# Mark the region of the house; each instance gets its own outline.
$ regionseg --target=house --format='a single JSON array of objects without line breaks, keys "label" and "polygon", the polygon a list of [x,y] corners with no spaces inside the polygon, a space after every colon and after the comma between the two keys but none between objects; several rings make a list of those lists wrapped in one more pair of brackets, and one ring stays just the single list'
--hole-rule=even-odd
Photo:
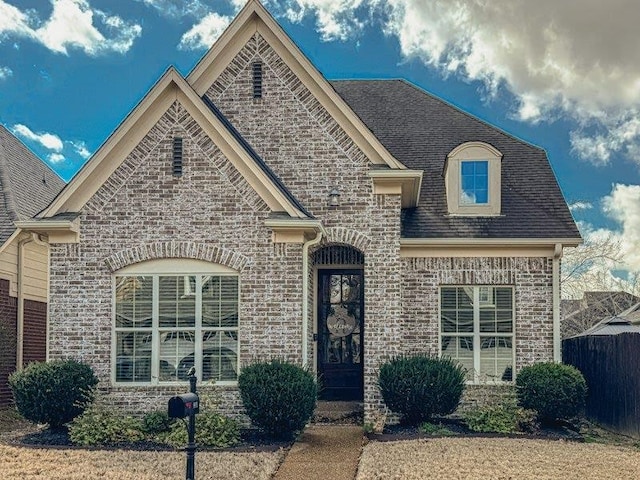
[{"label": "house", "polygon": [[640,298],[624,291],[589,291],[584,293],[582,299],[563,299],[561,302],[561,331],[563,339],[581,334],[600,322],[601,320],[618,316],[640,302]]},{"label": "house", "polygon": [[55,173],[4,127],[0,124],[0,342],[3,347],[0,351],[0,406],[8,405],[13,400],[7,382],[8,375],[32,361],[44,361],[46,354],[46,316],[48,259],[48,246],[39,236],[15,227],[15,222],[31,218],[47,206],[60,191],[65,184]]},{"label": "house", "polygon": [[470,385],[510,385],[520,368],[537,361],[560,359],[559,266],[563,248],[582,241],[548,162],[545,152],[459,110],[403,80],[328,82],[257,0],[250,0],[187,78],[170,67],[49,207],[22,227],[48,236],[51,248],[49,357],[82,359],[94,367],[108,400],[129,410],[163,408],[168,397],[185,387],[185,373],[193,365],[203,386],[214,382],[222,390],[222,411],[238,412],[241,404],[235,381],[242,366],[256,359],[281,358],[311,367],[322,379],[324,398],[362,400],[367,420],[384,408],[377,384],[378,366],[390,356],[421,351],[453,356],[468,368]]}]

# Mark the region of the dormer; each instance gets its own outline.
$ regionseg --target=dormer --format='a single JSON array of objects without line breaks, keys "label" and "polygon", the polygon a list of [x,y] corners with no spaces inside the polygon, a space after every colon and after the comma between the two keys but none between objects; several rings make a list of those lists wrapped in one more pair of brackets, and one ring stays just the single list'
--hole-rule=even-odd
[{"label": "dormer", "polygon": [[502,154],[492,146],[486,143],[474,141],[461,144],[448,154],[445,166],[445,179],[448,209],[449,215],[464,216],[497,216],[501,214],[501,166]]}]

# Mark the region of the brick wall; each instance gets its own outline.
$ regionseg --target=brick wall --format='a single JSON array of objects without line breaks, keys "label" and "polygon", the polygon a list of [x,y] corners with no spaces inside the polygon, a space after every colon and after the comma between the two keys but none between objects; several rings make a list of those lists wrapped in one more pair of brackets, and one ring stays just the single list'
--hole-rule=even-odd
[{"label": "brick wall", "polygon": [[16,343],[17,321],[17,298],[9,296],[9,289],[10,285],[8,280],[0,279],[0,407],[8,405],[12,402],[12,395],[7,382],[8,376],[15,371],[16,363]]},{"label": "brick wall", "polygon": [[408,332],[404,344],[405,353],[426,352],[438,353],[439,303],[439,285],[505,285],[514,287],[515,303],[515,331],[516,371],[535,362],[553,360],[552,262],[551,258],[426,258],[402,259],[402,279],[403,329]]}]

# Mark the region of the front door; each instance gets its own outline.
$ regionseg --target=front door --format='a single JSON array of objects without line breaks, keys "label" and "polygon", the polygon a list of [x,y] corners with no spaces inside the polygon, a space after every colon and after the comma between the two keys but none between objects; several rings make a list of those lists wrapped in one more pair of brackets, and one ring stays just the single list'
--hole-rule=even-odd
[{"label": "front door", "polygon": [[363,400],[363,345],[364,287],[362,270],[335,270],[318,270],[318,370],[322,387],[320,397],[327,400]]}]

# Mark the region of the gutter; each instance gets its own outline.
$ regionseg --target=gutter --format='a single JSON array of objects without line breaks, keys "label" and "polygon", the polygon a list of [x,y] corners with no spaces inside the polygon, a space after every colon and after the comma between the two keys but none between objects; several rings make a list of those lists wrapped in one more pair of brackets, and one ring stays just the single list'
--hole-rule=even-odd
[{"label": "gutter", "polygon": [[552,288],[553,322],[553,356],[554,361],[559,363],[562,361],[561,346],[560,310],[560,262],[563,252],[563,245],[560,243],[555,243],[552,267]]},{"label": "gutter", "polygon": [[309,248],[318,244],[319,244],[326,232],[321,223],[314,239],[307,240],[303,245],[302,254],[302,276],[302,334],[302,364],[303,368],[308,368],[308,343],[309,321],[309,314],[308,310],[309,302],[309,255],[308,257]]}]

